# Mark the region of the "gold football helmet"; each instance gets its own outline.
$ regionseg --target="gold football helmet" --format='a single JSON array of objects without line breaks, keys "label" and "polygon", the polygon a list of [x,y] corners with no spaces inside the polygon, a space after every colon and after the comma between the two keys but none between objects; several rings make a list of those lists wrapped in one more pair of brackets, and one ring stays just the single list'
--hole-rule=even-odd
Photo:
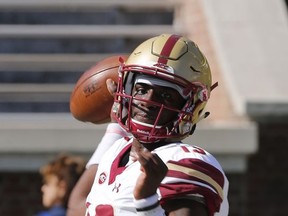
[{"label": "gold football helmet", "polygon": [[[119,69],[119,80],[114,102],[113,112],[113,116],[121,126],[131,133],[142,142],[150,143],[160,141],[178,141],[183,139],[193,133],[197,122],[208,115],[207,113],[201,114],[209,98],[211,89],[211,70],[205,57],[194,42],[182,36],[171,34],[164,34],[159,36],[148,39],[137,47],[128,58],[126,62],[123,62]],[[182,94],[187,102],[180,111],[179,109],[172,123],[165,125],[148,125],[133,121],[130,115],[132,101],[135,100],[131,94],[134,83],[135,75],[142,74],[166,81],[174,85],[180,86],[183,90]],[[161,110],[158,115],[161,116]]]}]

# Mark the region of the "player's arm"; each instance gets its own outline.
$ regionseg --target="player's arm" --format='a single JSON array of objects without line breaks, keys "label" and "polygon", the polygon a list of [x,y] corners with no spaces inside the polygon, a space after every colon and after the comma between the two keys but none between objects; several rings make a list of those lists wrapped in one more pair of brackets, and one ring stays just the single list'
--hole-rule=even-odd
[{"label": "player's arm", "polygon": [[168,170],[165,164],[157,154],[154,154],[146,150],[145,152],[142,147],[139,151],[133,152],[132,156],[140,162],[141,166],[141,173],[137,180],[136,187],[135,185],[134,192],[135,204],[137,211],[137,215],[141,216],[143,215],[160,216],[158,215],[181,216],[208,216],[208,211],[206,205],[193,199],[187,198],[182,198],[168,199],[161,207],[156,192],[156,191]]},{"label": "player's arm", "polygon": [[[166,176],[169,180],[160,186],[160,190],[162,195],[161,199],[161,203],[164,209],[172,215],[214,215],[215,212],[219,212],[222,203],[224,203],[227,195],[226,190],[226,179],[222,171],[210,164],[196,158],[183,158],[182,160],[176,161],[168,161],[167,165],[169,170]],[[225,212],[223,208],[221,213]]]},{"label": "player's arm", "polygon": [[[141,173],[137,180],[134,190],[135,205],[138,213],[144,212],[150,215],[164,215],[164,212],[170,216],[174,216],[178,215],[185,216],[206,216],[213,212],[217,211],[221,201],[223,181],[223,174],[212,166],[200,160],[194,160],[190,158],[186,158],[175,163],[171,162],[167,164],[164,164],[160,157],[140,147],[136,151],[132,149],[132,155],[141,163]],[[175,182],[173,182],[160,186],[162,179],[167,176],[175,179]],[[163,201],[160,207],[156,191],[159,186],[163,193],[162,195]],[[204,178],[201,180],[203,185],[207,184],[207,187],[204,187],[199,184],[193,184],[199,178]],[[208,189],[213,185],[217,189],[216,191]],[[209,175],[214,176],[217,180],[214,181]],[[171,195],[164,196],[166,190]],[[180,175],[183,181],[179,179]],[[138,143],[134,141],[133,144]],[[134,147],[138,145],[133,145]]]},{"label": "player's arm", "polygon": [[[208,211],[206,206],[202,203],[189,198],[173,199],[167,200],[163,206],[161,206],[157,199],[156,191],[165,175],[168,169],[161,159],[161,158],[154,154],[148,151],[144,151],[140,150],[136,154],[135,158],[142,164],[141,168],[142,172],[138,178],[136,185],[134,189],[134,193],[135,203],[137,211],[137,215],[157,215],[182,216],[208,216]],[[154,201],[151,200],[155,197]]]},{"label": "player's arm", "polygon": [[110,123],[107,127],[105,134],[102,138],[94,153],[88,162],[86,167],[87,167],[86,171],[84,172],[79,180],[73,189],[69,199],[67,216],[75,216],[84,215],[86,209],[85,202],[86,204],[86,199],[91,189],[97,170],[98,165],[102,156],[107,150],[112,145],[119,139],[127,135],[127,133],[116,123]]},{"label": "player's arm", "polygon": [[82,175],[75,186],[70,196],[68,206],[67,212],[67,216],[74,216],[85,215],[86,209],[85,205],[86,201],[86,198],[89,193],[91,188],[94,181],[94,178],[97,171],[98,166],[99,165],[96,164],[89,166]]}]

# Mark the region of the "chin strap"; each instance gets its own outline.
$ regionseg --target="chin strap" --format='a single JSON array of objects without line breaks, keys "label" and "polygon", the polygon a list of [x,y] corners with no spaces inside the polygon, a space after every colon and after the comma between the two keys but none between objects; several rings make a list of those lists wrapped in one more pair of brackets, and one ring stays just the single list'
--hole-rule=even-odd
[{"label": "chin strap", "polygon": [[210,87],[211,91],[217,87],[218,87],[218,82],[216,82]]},{"label": "chin strap", "polygon": [[[162,139],[158,137],[166,136],[168,132],[166,127],[159,126],[155,126],[150,124],[146,124],[138,121],[134,119],[131,119],[130,122],[130,132],[138,139],[145,143],[157,142],[161,140]],[[153,137],[149,136],[152,134]]]}]

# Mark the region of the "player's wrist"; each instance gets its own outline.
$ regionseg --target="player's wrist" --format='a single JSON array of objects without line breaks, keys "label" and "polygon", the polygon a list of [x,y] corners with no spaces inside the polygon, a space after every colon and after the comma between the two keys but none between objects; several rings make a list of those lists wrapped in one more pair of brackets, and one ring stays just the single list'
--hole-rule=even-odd
[{"label": "player's wrist", "polygon": [[154,195],[141,199],[134,199],[134,202],[136,209],[140,209],[145,208],[149,206],[151,206],[155,204],[159,204],[159,200],[158,202],[159,197],[157,193],[154,194]]},{"label": "player's wrist", "polygon": [[134,199],[134,203],[136,208],[137,214],[139,216],[159,216],[166,215],[163,213],[165,213],[161,206],[160,206],[158,193],[151,196],[146,198],[135,200],[137,199]]}]

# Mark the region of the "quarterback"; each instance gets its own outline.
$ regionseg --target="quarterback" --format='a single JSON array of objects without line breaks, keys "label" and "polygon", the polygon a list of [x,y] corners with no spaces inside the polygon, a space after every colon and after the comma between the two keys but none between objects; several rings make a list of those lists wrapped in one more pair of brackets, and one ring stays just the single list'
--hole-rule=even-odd
[{"label": "quarterback", "polygon": [[197,123],[208,115],[204,110],[206,104],[209,99],[211,90],[216,86],[211,84],[211,72],[207,60],[194,42],[182,36],[176,35],[165,34],[146,40],[136,48],[125,62],[121,62],[117,87],[114,97],[114,104],[112,110],[112,117],[117,121],[118,125],[131,135],[122,138],[113,143],[109,149],[104,153],[100,161],[93,185],[86,201],[86,216],[128,216],[132,215],[147,216],[179,215],[184,216],[192,215],[228,216],[228,181],[221,167],[215,158],[205,150],[197,146],[183,143],[183,139],[193,134]]}]

